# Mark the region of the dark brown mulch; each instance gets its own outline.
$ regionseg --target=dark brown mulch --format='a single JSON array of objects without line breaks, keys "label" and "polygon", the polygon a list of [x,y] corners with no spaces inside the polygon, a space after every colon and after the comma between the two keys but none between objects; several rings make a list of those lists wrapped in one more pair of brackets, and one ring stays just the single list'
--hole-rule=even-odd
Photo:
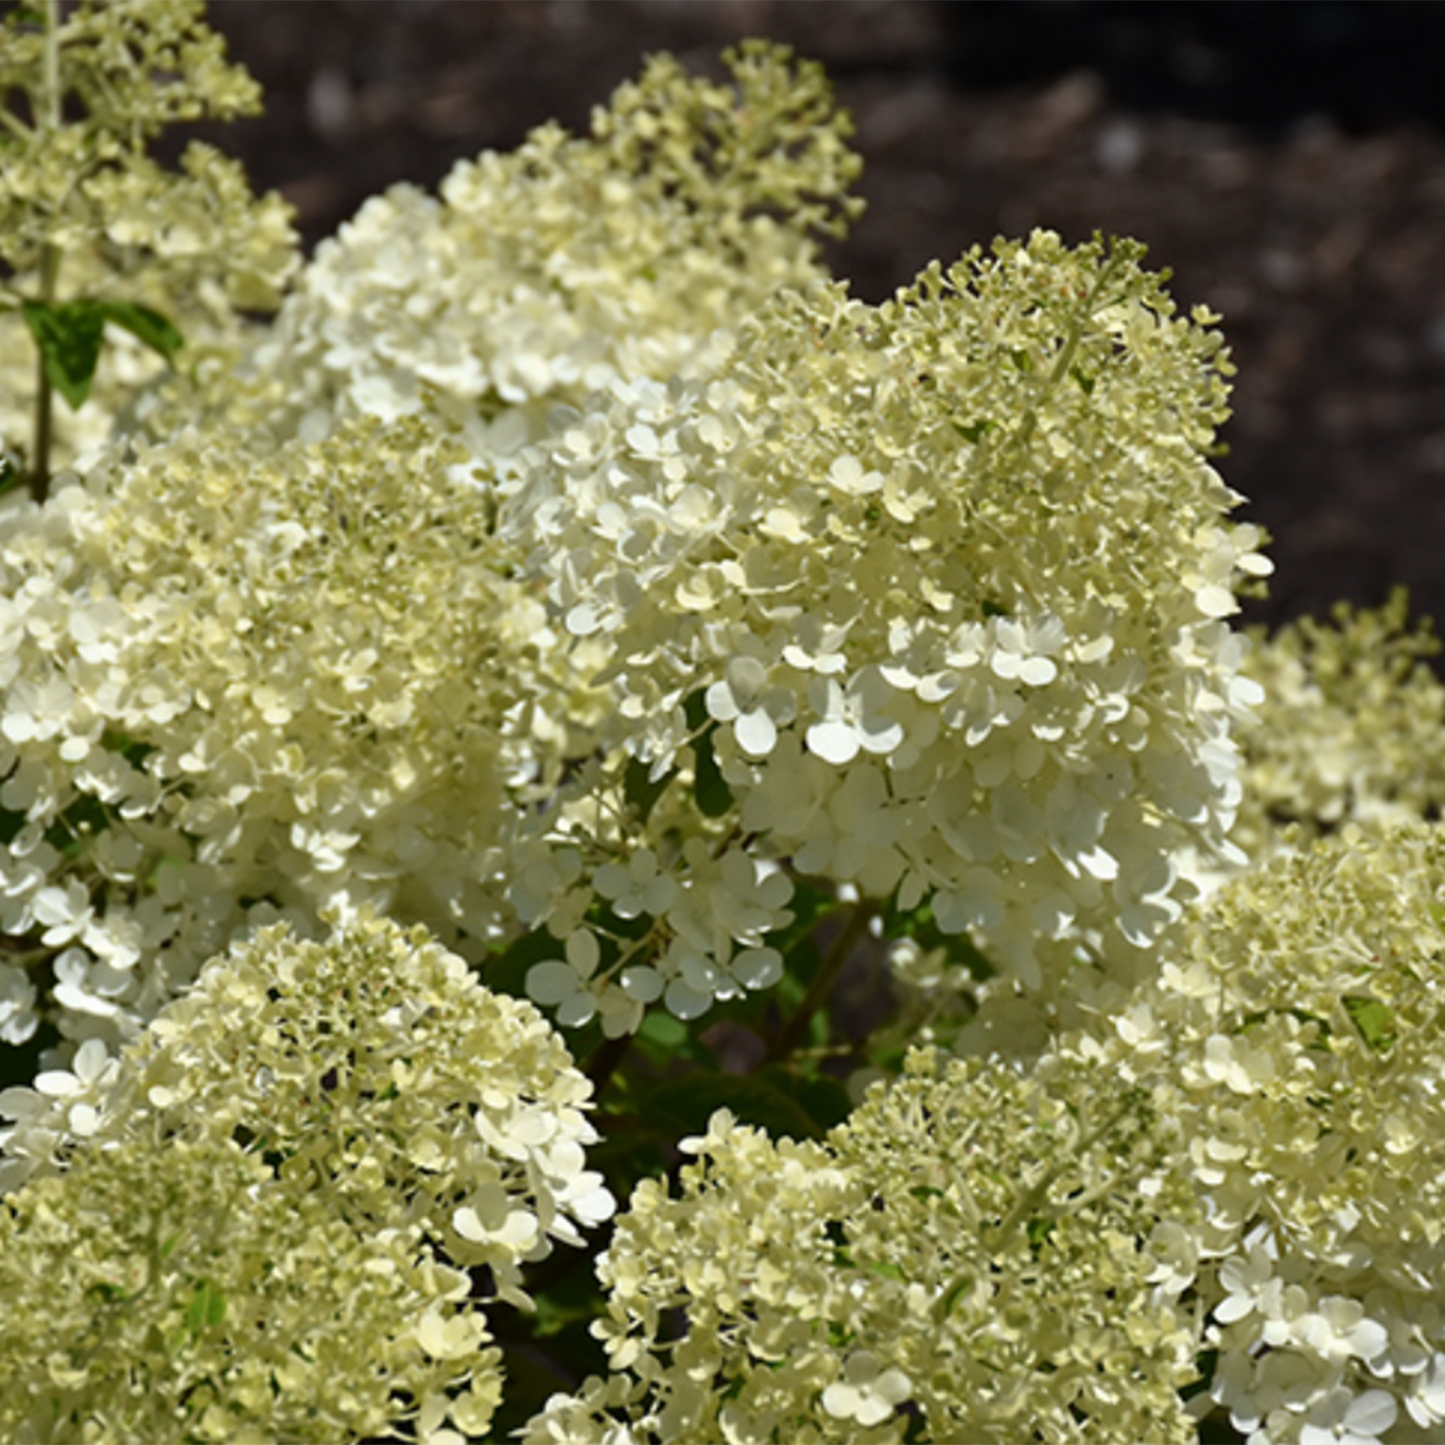
[{"label": "dark brown mulch", "polygon": [[399,178],[434,185],[456,157],[515,144],[531,125],[553,117],[576,129],[646,52],[664,48],[705,67],[723,45],[750,33],[783,39],[825,62],[857,124],[870,210],[835,261],[863,297],[879,299],[934,256],[949,260],[973,242],[1048,224],[1075,241],[1099,230],[1146,240],[1154,263],[1172,268],[1181,302],[1206,301],[1223,314],[1239,368],[1225,474],[1276,538],[1271,619],[1324,608],[1338,596],[1376,603],[1396,580],[1410,585],[1418,609],[1445,616],[1445,151],[1438,72],[1445,55],[1445,6],[1337,1],[1147,5],[1104,0],[1016,0],[1010,4],[877,0],[215,0],[211,19],[268,90],[268,117],[230,129],[224,144],[246,158],[259,185],[280,187],[297,205],[309,240],[329,232],[370,193]]}]

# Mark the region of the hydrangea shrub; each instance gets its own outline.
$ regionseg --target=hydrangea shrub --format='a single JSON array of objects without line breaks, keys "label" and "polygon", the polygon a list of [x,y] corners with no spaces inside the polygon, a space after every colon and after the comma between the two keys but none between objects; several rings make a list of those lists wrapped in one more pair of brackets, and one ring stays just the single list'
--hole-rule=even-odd
[{"label": "hydrangea shrub", "polygon": [[868,306],[827,273],[818,246],[858,214],[850,127],[819,68],[760,41],[726,55],[720,81],[656,56],[575,137],[554,126],[455,167],[436,195],[393,187],[298,267],[284,208],[204,147],[167,173],[146,149],[171,120],[241,113],[258,98],[190,0],[47,1],[6,16],[0,71],[0,361],[10,494],[0,500],[0,1307],[0,1423],[10,1439],[675,1442],[1244,1441],[1251,1445],[1420,1445],[1445,1432],[1445,1119],[1440,1118],[1441,688],[1404,601],[1253,636],[1233,621],[1271,569],[1215,462],[1233,366],[1212,312],[1181,314],[1134,241],[998,240]]}]

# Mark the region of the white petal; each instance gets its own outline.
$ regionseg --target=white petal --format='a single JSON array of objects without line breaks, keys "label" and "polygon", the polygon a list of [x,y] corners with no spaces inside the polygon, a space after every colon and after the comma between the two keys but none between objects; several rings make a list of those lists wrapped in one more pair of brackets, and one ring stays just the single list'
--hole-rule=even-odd
[{"label": "white petal", "polygon": [[765,757],[772,751],[777,739],[777,729],[766,710],[758,709],[739,716],[734,727],[734,733],[740,748],[749,755],[755,757]]},{"label": "white petal", "polygon": [[857,734],[851,725],[843,721],[831,720],[814,724],[807,730],[806,739],[809,751],[826,762],[841,765],[851,761],[858,753],[860,744]]}]

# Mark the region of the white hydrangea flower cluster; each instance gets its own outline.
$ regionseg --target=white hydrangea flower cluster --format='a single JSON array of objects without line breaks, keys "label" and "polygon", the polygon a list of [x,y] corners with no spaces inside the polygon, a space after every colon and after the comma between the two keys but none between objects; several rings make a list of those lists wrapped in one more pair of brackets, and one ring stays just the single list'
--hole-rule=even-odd
[{"label": "white hydrangea flower cluster", "polygon": [[1160,1288],[1190,1292],[1211,1315],[1204,1343],[1218,1358],[1209,1396],[1254,1445],[1305,1445],[1439,1439],[1445,1432],[1445,1246],[1438,1221],[1445,1216],[1445,1035],[1445,832],[1418,822],[1371,834],[1354,825],[1230,881],[1195,916],[1156,981],[1111,1011],[1113,1022],[1079,1048],[1122,1078],[1147,1087],[1187,1144],[1187,1166],[1205,1211],[1199,1224],[1163,1226],[1154,1240]]},{"label": "white hydrangea flower cluster", "polygon": [[[40,1171],[5,1202],[0,1227],[28,1242],[0,1252],[6,1305],[31,1297],[45,1326],[6,1333],[0,1418],[16,1423],[53,1396],[79,1421],[102,1421],[97,1439],[237,1439],[244,1428],[300,1439],[356,1438],[414,1416],[437,1445],[483,1431],[500,1394],[500,1359],[472,1297],[527,1305],[519,1268],[610,1216],[614,1201],[584,1158],[596,1134],[585,1116],[591,1089],[559,1037],[530,1004],[486,991],[466,963],[424,934],[362,915],[322,942],[302,942],[278,926],[207,966],[197,985],[99,1077],[39,1081],[55,1101],[15,1129],[5,1188],[15,1188],[26,1168]],[[195,1348],[167,1356],[143,1345],[147,1331],[190,1321]],[[489,1283],[483,1291],[455,1266],[485,1266]]]},{"label": "white hydrangea flower cluster", "polygon": [[[241,168],[199,141],[187,146],[178,175],[167,172],[145,153],[146,144],[173,123],[259,113],[260,89],[244,68],[226,62],[224,40],[204,23],[204,0],[129,0],[123,5],[83,0],[58,16],[53,38],[32,11],[7,17],[0,57],[0,93],[28,100],[4,128],[6,164],[0,174],[0,252],[16,273],[40,272],[48,246],[63,253],[102,244],[120,274],[148,265],[161,269],[172,288],[186,293],[204,285],[227,293],[230,304],[244,308],[275,307],[277,292],[297,263],[289,207],[274,193],[257,206]],[[45,54],[52,43],[56,54],[53,77]]]},{"label": "white hydrangea flower cluster", "polygon": [[494,877],[506,848],[509,784],[546,787],[570,729],[585,729],[590,695],[553,667],[542,606],[514,576],[492,526],[492,505],[454,444],[413,420],[388,429],[362,419],[313,447],[295,443],[259,460],[240,438],[185,433],[126,462],[113,452],[79,484],[63,485],[45,508],[12,504],[0,550],[0,681],[0,800],[8,844],[0,860],[0,921],[24,947],[8,956],[0,990],[0,1029],[17,1042],[47,1018],[71,1041],[132,1034],[234,937],[281,916],[308,931],[329,903],[364,904],[428,926],[478,959],[512,918]]},{"label": "white hydrangea flower cluster", "polygon": [[526,1429],[525,1445],[660,1445],[664,1442],[995,1442],[1186,1442],[1194,1435],[1177,1390],[1193,1376],[1194,1337],[1185,1313],[1154,1296],[1146,1279],[1153,1260],[1138,1246],[1161,1211],[1188,1216],[1188,1201],[1163,1161],[1171,1148],[1141,1093],[1114,1091],[1101,1070],[1070,1063],[1031,1078],[1000,1064],[948,1063],[919,1051],[893,1085],[880,1085],[826,1143],[776,1142],[718,1112],[706,1136],[683,1145],[700,1159],[683,1168],[676,1196],[653,1180],[639,1185],[598,1268],[610,1295],[607,1316],[594,1327],[608,1353],[612,1373],[552,1399]]},{"label": "white hydrangea flower cluster", "polygon": [[820,66],[794,61],[788,48],[751,40],[725,57],[732,79],[724,84],[690,76],[669,56],[656,56],[593,117],[590,135],[576,139],[554,124],[537,129],[516,151],[459,163],[441,185],[439,199],[402,184],[369,201],[337,237],[321,244],[251,368],[276,399],[265,424],[276,434],[318,438],[346,416],[437,413],[458,424],[479,453],[503,453],[545,422],[549,402],[582,400],[617,377],[673,375],[702,360],[710,332],[735,323],[779,287],[802,284],[821,274],[814,236],[838,233],[862,205],[844,193],[860,167]]},{"label": "white hydrangea flower cluster", "polygon": [[1234,837],[1253,858],[1277,844],[1280,828],[1295,824],[1308,839],[1352,819],[1369,824],[1414,817],[1439,818],[1445,799],[1445,689],[1427,661],[1440,651],[1428,619],[1410,626],[1406,591],[1398,588],[1382,608],[1357,610],[1340,603],[1327,625],[1306,617],[1269,636],[1255,630],[1244,671],[1264,689],[1256,720],[1243,726],[1238,735],[1246,759],[1245,796]]},{"label": "white hydrangea flower cluster", "polygon": [[[203,0],[84,0],[57,10],[56,79],[69,100],[47,124],[46,31],[32,7],[11,7],[0,45],[0,88],[6,123],[0,130],[0,257],[6,272],[0,290],[10,304],[0,309],[0,430],[16,440],[30,435],[36,372],[34,343],[16,300],[120,301],[149,307],[180,327],[188,368],[212,346],[239,348],[251,326],[238,312],[274,311],[300,262],[292,208],[276,193],[254,196],[242,167],[210,146],[193,140],[170,171],[146,153],[146,143],[175,122],[253,114],[260,110],[260,88],[243,68],[226,62],[224,40],[205,25]],[[112,325],[93,391],[80,412],[56,415],[53,469],[70,463],[101,445],[117,424],[128,425],[137,393],[164,373],[164,362]]]},{"label": "white hydrangea flower cluster", "polygon": [[[489,1346],[485,1318],[466,1304],[468,1276],[422,1255],[415,1226],[360,1233],[333,1212],[324,1191],[266,1189],[268,1170],[253,1156],[209,1138],[155,1149],[89,1150],[65,1174],[35,1181],[0,1204],[0,1287],[8,1318],[0,1350],[0,1429],[8,1441],[83,1441],[96,1445],[181,1445],[288,1440],[326,1445],[374,1436],[416,1413],[419,1437],[436,1445],[459,1445],[465,1437],[442,1422],[484,1429],[499,1396],[498,1352]],[[476,1384],[449,1398],[470,1369]],[[428,1402],[418,1414],[407,1404],[409,1394]]]},{"label": "white hydrangea flower cluster", "polygon": [[1036,987],[1093,934],[1113,949],[1147,947],[1191,893],[1173,860],[1185,847],[1218,857],[1240,796],[1231,724],[1258,690],[1238,673],[1244,643],[1226,624],[1241,580],[1268,572],[1255,528],[1226,520],[1238,500],[1205,460],[1231,368],[1206,313],[1183,321],[1131,246],[1069,248],[1043,232],[927,274],[894,301],[873,309],[830,287],[783,295],[758,314],[711,376],[620,382],[525,457],[520,490],[503,504],[502,530],[530,553],[560,624],[586,647],[607,649],[605,679],[619,690],[614,746],[658,778],[718,771],[724,824],[756,854],[912,909],[926,902],[946,932],[971,932],[1008,973]]}]

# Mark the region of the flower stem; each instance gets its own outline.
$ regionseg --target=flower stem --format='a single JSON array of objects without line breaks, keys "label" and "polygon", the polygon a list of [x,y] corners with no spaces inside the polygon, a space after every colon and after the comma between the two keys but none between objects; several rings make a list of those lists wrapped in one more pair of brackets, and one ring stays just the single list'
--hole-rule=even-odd
[{"label": "flower stem", "polygon": [[[50,478],[49,460],[53,436],[53,391],[43,349],[37,348],[36,387],[33,446],[29,482],[32,496],[36,502],[44,502],[48,493]],[[59,0],[44,0],[45,40],[41,100],[37,122],[42,129],[58,133],[62,119],[59,53]],[[62,258],[60,248],[48,240],[42,249],[41,270],[41,300],[47,305],[54,301]]]},{"label": "flower stem", "polygon": [[841,972],[857,943],[866,931],[872,915],[866,906],[859,904],[853,908],[818,968],[800,1004],[781,1030],[768,1051],[768,1062],[776,1062],[787,1057],[796,1048],[812,1018],[832,991]]}]

